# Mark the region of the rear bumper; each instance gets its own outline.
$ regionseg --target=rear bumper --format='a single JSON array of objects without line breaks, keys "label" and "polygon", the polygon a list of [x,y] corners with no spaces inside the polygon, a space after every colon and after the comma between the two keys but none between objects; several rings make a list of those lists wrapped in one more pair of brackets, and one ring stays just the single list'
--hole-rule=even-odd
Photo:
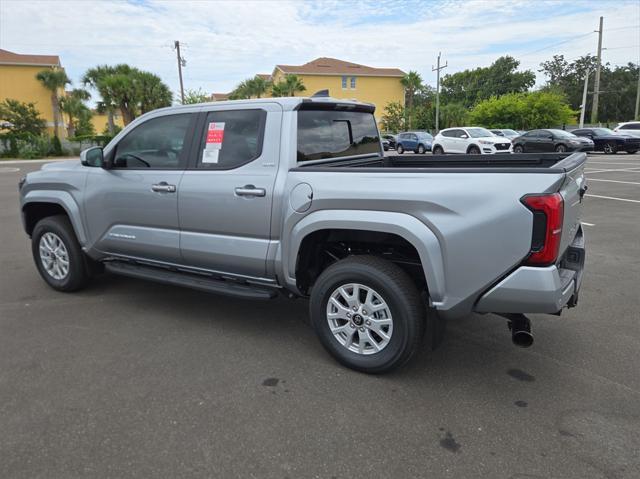
[{"label": "rear bumper", "polygon": [[577,303],[584,269],[585,253],[585,244],[582,229],[580,227],[573,242],[568,248],[559,264],[546,267],[538,267],[522,266],[518,268],[480,297],[475,306],[474,311],[484,313],[557,313],[565,307],[574,307]]}]

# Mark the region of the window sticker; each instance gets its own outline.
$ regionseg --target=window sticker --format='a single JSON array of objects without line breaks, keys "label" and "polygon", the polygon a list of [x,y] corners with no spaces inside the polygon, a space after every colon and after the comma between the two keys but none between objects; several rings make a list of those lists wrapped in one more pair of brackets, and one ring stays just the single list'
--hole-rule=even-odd
[{"label": "window sticker", "polygon": [[203,150],[202,163],[218,163],[219,157],[219,152],[222,148],[224,137],[225,122],[210,122],[208,126],[204,152]]}]

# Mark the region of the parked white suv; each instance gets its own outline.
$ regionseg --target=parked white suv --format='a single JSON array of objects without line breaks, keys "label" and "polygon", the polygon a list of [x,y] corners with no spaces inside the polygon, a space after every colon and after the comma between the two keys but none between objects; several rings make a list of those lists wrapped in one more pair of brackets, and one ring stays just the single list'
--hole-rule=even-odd
[{"label": "parked white suv", "polygon": [[479,127],[460,127],[441,130],[434,139],[432,149],[433,154],[457,153],[468,154],[481,154],[512,153],[512,142],[507,138],[495,135],[485,128]]},{"label": "parked white suv", "polygon": [[636,137],[640,137],[640,121],[633,121],[629,122],[619,123],[617,127],[614,130],[615,132]]}]

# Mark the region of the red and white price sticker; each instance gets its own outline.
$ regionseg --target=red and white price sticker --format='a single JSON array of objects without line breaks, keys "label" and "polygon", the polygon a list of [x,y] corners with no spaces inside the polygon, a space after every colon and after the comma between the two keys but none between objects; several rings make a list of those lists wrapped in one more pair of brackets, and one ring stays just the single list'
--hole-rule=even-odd
[{"label": "red and white price sticker", "polygon": [[203,152],[202,163],[218,163],[219,156],[219,152],[222,148],[224,137],[225,122],[209,122],[206,138],[205,147]]}]

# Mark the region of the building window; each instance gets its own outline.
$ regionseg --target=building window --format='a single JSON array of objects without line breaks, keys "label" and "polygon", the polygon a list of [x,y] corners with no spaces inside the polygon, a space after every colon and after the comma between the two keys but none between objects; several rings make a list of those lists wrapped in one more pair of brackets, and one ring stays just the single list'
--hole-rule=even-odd
[{"label": "building window", "polygon": [[344,76],[342,78],[342,89],[347,89],[347,78],[348,77]]},{"label": "building window", "polygon": [[350,87],[351,89],[355,89],[356,87],[356,77],[351,77],[350,80]]}]

